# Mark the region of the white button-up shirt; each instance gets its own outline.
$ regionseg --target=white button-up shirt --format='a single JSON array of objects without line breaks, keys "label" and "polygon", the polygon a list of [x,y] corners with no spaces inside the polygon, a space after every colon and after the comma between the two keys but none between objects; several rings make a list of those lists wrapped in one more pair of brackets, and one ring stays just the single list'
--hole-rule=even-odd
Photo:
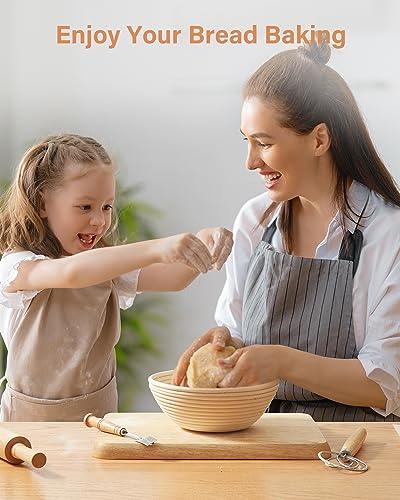
[{"label": "white button-up shirt", "polygon": [[[354,180],[348,192],[348,200],[356,214],[360,214],[368,198],[364,216],[358,228],[363,232],[364,241],[357,271],[354,278],[353,289],[353,319],[358,358],[362,364],[368,377],[380,385],[387,399],[386,410],[372,408],[380,414],[386,416],[392,413],[400,417],[400,208],[385,202],[379,195]],[[242,306],[245,282],[250,258],[261,239],[266,228],[259,224],[263,214],[272,202],[266,192],[245,203],[236,218],[233,229],[234,241],[232,252],[226,263],[227,278],[216,307],[215,318],[218,325],[227,327],[233,336],[242,338]],[[325,237],[316,248],[315,258],[324,259],[337,259],[343,237],[343,233],[340,224],[340,215],[338,212],[330,223]],[[280,206],[269,221],[269,225],[277,218],[277,228],[271,242],[276,251],[284,252],[282,232],[279,222]],[[346,218],[345,228],[353,232],[356,224]],[[353,215],[354,220],[358,220],[357,216]]]}]

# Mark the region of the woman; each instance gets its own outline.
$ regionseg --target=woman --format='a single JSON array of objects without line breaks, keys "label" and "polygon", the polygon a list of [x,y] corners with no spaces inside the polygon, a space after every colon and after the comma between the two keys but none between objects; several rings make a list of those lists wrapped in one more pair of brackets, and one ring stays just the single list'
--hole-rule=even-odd
[{"label": "woman", "polygon": [[248,145],[247,168],[263,176],[266,192],[247,202],[239,212],[234,225],[234,247],[227,264],[227,279],[216,309],[217,326],[195,341],[180,358],[174,377],[175,384],[183,383],[190,356],[203,345],[211,341],[218,350],[227,345],[233,345],[239,350],[220,364],[231,369],[219,385],[225,387],[259,384],[278,378],[281,382],[277,395],[270,408],[271,412],[305,412],[318,421],[379,420],[400,420],[400,231],[400,194],[393,179],[377,154],[350,89],[341,77],[327,65],[330,55],[329,45],[324,44],[280,52],[266,62],[251,76],[244,89],[241,130]]}]

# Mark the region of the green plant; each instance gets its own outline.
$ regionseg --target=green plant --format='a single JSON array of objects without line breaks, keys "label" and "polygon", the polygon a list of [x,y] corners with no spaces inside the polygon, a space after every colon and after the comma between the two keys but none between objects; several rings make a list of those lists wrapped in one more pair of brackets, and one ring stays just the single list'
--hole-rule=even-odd
[{"label": "green plant", "polygon": [[[126,310],[121,310],[121,338],[116,348],[118,389],[119,395],[119,411],[127,411],[132,410],[131,406],[134,393],[138,388],[138,369],[140,365],[140,360],[147,356],[159,355],[152,333],[152,327],[165,325],[166,321],[163,315],[158,312],[160,307],[164,306],[167,301],[156,295],[136,297],[134,306]],[[155,237],[151,221],[161,215],[159,211],[150,205],[135,198],[140,190],[139,186],[124,188],[118,184],[117,191],[117,201],[116,206],[119,222],[118,232],[120,240],[127,243],[150,239]],[[5,370],[7,353],[4,344],[0,336],[0,379]],[[5,180],[0,180],[0,194],[6,190],[9,183]]]},{"label": "green plant", "polygon": [[[117,374],[120,412],[131,410],[130,405],[134,391],[138,389],[137,378],[139,360],[148,355],[159,355],[151,331],[152,326],[162,326],[166,324],[165,317],[157,311],[166,305],[165,299],[155,295],[147,298],[145,294],[136,298],[134,307],[125,311],[121,309],[121,339],[116,348],[116,353],[118,370]],[[135,242],[154,238],[155,236],[149,220],[160,215],[159,211],[147,203],[138,201],[132,201],[140,190],[139,186],[124,188],[118,185],[117,208],[119,219],[119,238],[125,242]]]}]

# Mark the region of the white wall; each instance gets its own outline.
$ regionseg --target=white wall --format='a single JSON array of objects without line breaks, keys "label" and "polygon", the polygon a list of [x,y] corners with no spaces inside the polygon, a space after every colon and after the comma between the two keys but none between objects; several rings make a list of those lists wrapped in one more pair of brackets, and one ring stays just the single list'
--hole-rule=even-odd
[{"label": "white wall", "polygon": [[[389,168],[399,179],[400,169],[397,154],[399,103],[399,68],[396,37],[400,18],[396,0],[352,2],[337,0],[330,12],[318,1],[252,1],[236,3],[227,0],[194,2],[176,0],[139,2],[122,0],[107,1],[47,0],[14,0],[3,5],[2,24],[3,88],[0,97],[1,123],[1,174],[8,165],[15,165],[25,148],[36,139],[53,132],[70,131],[94,136],[106,145],[119,163],[121,179],[128,184],[141,183],[144,187],[141,197],[164,212],[164,218],[155,224],[161,236],[212,225],[231,226],[236,213],[245,200],[263,191],[259,179],[244,169],[245,147],[239,135],[240,89],[244,81],[267,57],[287,47],[280,45],[274,48],[259,43],[255,46],[131,46],[128,39],[112,51],[100,46],[89,50],[75,46],[56,46],[55,29],[57,24],[116,28],[127,24],[164,27],[176,27],[199,24],[211,27],[244,28],[254,24],[274,24],[290,28],[298,24],[315,24],[321,28],[344,28],[347,32],[347,48],[334,51],[330,64],[348,81],[363,111],[375,142]],[[152,372],[173,367],[179,354],[190,341],[212,325],[214,306],[224,281],[223,272],[202,277],[183,293],[169,295],[170,307],[166,310],[170,323],[167,329],[155,333],[163,358],[144,360],[141,370],[143,389],[135,401],[135,410],[144,411],[157,408],[146,388],[146,377]]]}]

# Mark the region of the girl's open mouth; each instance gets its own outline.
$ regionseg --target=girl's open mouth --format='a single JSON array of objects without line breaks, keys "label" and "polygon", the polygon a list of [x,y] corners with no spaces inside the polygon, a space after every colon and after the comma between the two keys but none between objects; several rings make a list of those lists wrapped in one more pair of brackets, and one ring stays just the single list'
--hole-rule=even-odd
[{"label": "girl's open mouth", "polygon": [[78,233],[78,237],[80,242],[84,248],[91,248],[94,244],[96,237],[96,235],[94,234],[88,234]]}]

